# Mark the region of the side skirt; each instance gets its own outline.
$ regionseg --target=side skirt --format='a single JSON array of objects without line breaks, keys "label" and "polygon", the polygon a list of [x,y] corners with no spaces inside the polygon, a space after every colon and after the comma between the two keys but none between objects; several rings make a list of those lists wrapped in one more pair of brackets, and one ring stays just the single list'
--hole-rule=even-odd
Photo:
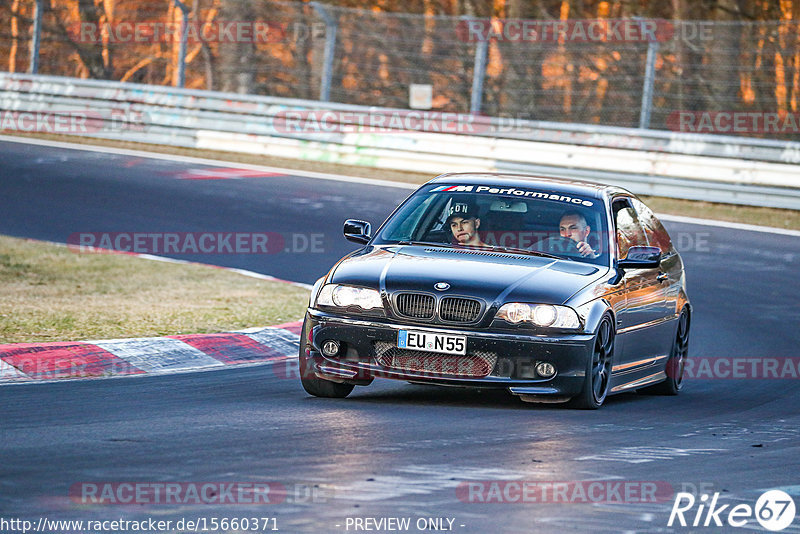
[{"label": "side skirt", "polygon": [[656,373],[631,381],[613,387],[610,391],[610,393],[617,393],[631,389],[642,387],[665,380],[667,377],[665,370],[661,370]]}]

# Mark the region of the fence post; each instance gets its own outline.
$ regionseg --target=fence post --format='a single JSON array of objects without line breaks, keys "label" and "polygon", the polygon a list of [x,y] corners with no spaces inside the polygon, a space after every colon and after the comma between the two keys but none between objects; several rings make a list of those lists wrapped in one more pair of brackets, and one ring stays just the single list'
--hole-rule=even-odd
[{"label": "fence post", "polygon": [[321,16],[326,26],[326,37],[324,51],[323,67],[320,82],[320,101],[329,101],[332,82],[333,68],[333,64],[338,25],[336,18],[332,16],[327,7],[317,2],[312,1],[310,4]]},{"label": "fence post", "polygon": [[30,74],[37,74],[39,66],[40,45],[43,10],[42,0],[36,0],[32,40],[31,44],[30,67]]},{"label": "fence post", "polygon": [[649,41],[648,46],[642,95],[639,123],[639,128],[646,129],[650,127],[650,122],[653,98],[653,90],[655,78],[655,67],[659,45],[659,41]]},{"label": "fence post", "polygon": [[472,86],[470,104],[470,113],[475,114],[480,113],[483,95],[483,88],[485,76],[489,42],[488,39],[479,39],[476,45],[473,74]]},{"label": "fence post", "polygon": [[178,68],[178,75],[176,83],[176,87],[183,88],[185,84],[185,67],[186,51],[188,35],[188,20],[189,8],[180,0],[174,0],[174,5],[181,10],[181,34],[179,47]]}]

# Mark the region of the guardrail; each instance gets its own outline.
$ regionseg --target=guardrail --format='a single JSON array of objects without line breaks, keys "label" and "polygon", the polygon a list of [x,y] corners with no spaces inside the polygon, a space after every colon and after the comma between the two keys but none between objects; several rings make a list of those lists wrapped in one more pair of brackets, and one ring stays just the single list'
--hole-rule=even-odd
[{"label": "guardrail", "polygon": [[[574,124],[553,123],[346,105],[322,102],[60,77],[0,73],[0,129],[46,131],[93,137],[312,160],[435,173],[460,170],[507,171],[566,175],[619,185],[641,194],[783,208],[800,209],[800,143]],[[44,115],[64,118],[61,131],[55,131],[57,124],[33,124],[30,119]],[[382,127],[370,127],[369,123],[383,122]]]}]

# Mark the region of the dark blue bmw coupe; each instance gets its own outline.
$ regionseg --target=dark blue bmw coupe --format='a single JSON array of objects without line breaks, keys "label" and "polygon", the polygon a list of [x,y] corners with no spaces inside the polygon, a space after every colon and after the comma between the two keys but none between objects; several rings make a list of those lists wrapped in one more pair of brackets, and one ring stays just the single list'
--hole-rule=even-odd
[{"label": "dark blue bmw coupe", "polygon": [[309,394],[322,397],[343,397],[377,377],[423,383],[482,388],[503,388],[529,402],[571,402],[576,407],[598,409],[610,394],[638,389],[672,395],[680,392],[687,353],[692,308],[686,293],[683,263],[660,221],[637,197],[622,188],[578,181],[522,175],[469,173],[441,175],[418,189],[401,204],[373,235],[369,223],[353,219],[344,222],[345,238],[364,246],[340,260],[313,288],[304,324],[299,355],[302,385]]}]

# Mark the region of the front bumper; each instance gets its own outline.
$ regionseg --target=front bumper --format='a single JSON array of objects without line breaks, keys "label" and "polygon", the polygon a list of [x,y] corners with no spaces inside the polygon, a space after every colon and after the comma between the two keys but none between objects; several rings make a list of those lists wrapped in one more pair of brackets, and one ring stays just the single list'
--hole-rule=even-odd
[{"label": "front bumper", "polygon": [[[570,397],[577,395],[583,386],[587,363],[593,347],[593,336],[585,334],[562,334],[547,336],[477,330],[465,330],[449,327],[406,324],[383,319],[342,317],[328,312],[309,309],[306,315],[300,354],[305,372],[330,380],[360,384],[366,384],[376,377],[442,385],[483,388],[505,388],[515,394],[533,397],[539,396]],[[376,342],[396,346],[399,329],[408,329],[467,336],[467,355],[478,352],[495,354],[497,358],[491,373],[487,376],[469,377],[439,372],[418,371],[388,367],[381,364],[376,356]],[[337,340],[342,348],[336,356],[326,358],[321,351],[322,343],[327,340]],[[551,378],[539,377],[533,369],[539,361],[554,365],[557,373]]]}]

